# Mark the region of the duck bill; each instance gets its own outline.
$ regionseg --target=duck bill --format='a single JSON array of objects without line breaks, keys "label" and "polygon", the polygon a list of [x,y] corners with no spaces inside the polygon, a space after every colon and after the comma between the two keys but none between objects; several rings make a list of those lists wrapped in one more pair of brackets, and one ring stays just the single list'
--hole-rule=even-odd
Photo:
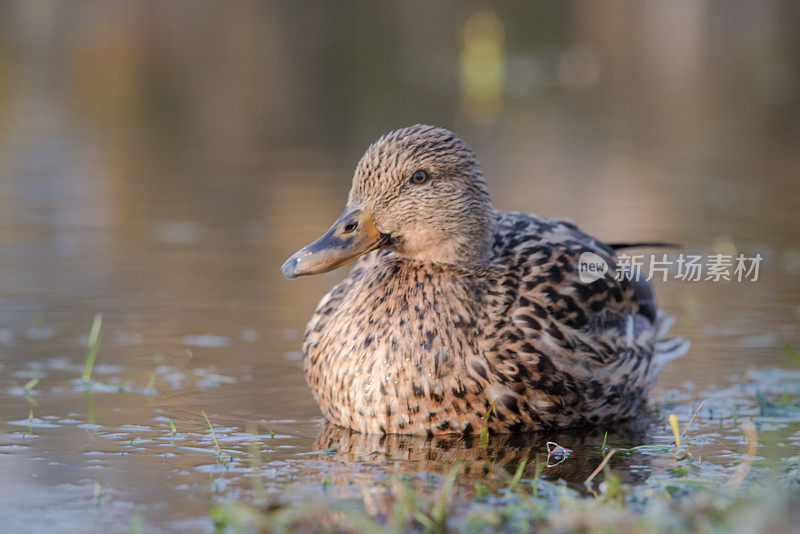
[{"label": "duck bill", "polygon": [[328,272],[362,255],[380,247],[388,241],[388,236],[382,233],[376,228],[370,212],[366,210],[357,209],[346,211],[331,227],[327,232],[315,241],[298,251],[284,263],[281,270],[286,279],[291,279],[301,276]]}]

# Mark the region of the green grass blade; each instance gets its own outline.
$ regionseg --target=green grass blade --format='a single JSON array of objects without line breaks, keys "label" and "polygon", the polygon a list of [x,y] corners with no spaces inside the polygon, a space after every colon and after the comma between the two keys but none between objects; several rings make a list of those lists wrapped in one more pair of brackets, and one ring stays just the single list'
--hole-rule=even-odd
[{"label": "green grass blade", "polygon": [[413,514],[414,518],[424,527],[425,527],[426,531],[435,531],[435,523],[428,517],[420,511],[415,511]]},{"label": "green grass blade", "polygon": [[87,411],[88,418],[90,423],[94,425],[97,424],[97,416],[92,396],[88,387],[84,391],[84,400]]},{"label": "green grass blade", "polygon": [[213,441],[215,445],[217,452],[217,463],[220,463],[222,455],[221,447],[220,446],[214,429],[209,419],[204,411],[200,411],[210,429],[212,434]]},{"label": "green grass blade", "polygon": [[513,490],[516,488],[523,474],[525,468],[529,458],[523,458],[516,471],[512,479],[509,487]]},{"label": "green grass blade", "polygon": [[99,350],[100,332],[102,324],[102,314],[97,314],[95,315],[89,336],[88,349],[82,376],[83,383],[88,382],[91,377],[92,370]]},{"label": "green grass blade", "polygon": [[39,382],[40,380],[39,376],[34,378],[32,378],[24,384],[23,389],[26,393],[30,392]]},{"label": "green grass blade", "polygon": [[788,344],[783,344],[783,350],[786,355],[796,363],[800,366],[800,354]]},{"label": "green grass blade", "polygon": [[437,530],[442,532],[445,531],[445,525],[447,517],[447,502],[453,490],[459,468],[461,463],[456,462],[449,470],[446,474],[440,490],[439,498],[431,511],[431,518],[439,528]]}]

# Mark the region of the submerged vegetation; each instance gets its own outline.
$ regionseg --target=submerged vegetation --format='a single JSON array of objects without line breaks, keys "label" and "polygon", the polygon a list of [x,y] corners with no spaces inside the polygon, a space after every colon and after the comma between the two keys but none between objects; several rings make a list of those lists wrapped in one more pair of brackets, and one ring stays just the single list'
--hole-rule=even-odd
[{"label": "submerged vegetation", "polygon": [[[745,420],[740,427],[748,445],[728,472],[703,473],[702,459],[680,443],[664,446],[647,445],[629,448],[610,448],[598,466],[586,480],[582,489],[561,480],[547,480],[541,477],[545,464],[538,459],[531,476],[523,476],[528,458],[522,458],[513,476],[497,465],[485,463],[486,478],[472,486],[461,475],[471,470],[459,463],[446,466],[434,488],[427,487],[420,476],[395,472],[373,487],[363,489],[361,497],[341,498],[325,484],[315,495],[293,500],[284,495],[270,503],[233,501],[217,506],[211,513],[219,532],[374,532],[379,533],[422,532],[627,532],[631,533],[680,532],[792,532],[800,522],[800,460],[797,456],[770,460],[757,456],[758,441],[754,423]],[[625,455],[644,454],[654,462],[663,461],[671,466],[667,475],[635,483],[625,482],[621,474],[607,465],[614,453]]]},{"label": "submerged vegetation", "polygon": [[[613,474],[608,474],[597,495],[583,496],[565,486],[544,481],[527,481],[516,489],[483,495],[461,509],[452,504],[440,505],[457,497],[443,492],[435,499],[424,498],[394,479],[386,489],[375,515],[370,515],[354,503],[329,498],[286,505],[276,505],[264,511],[237,503],[227,504],[212,511],[218,531],[249,532],[501,532],[620,532],[643,533],[668,532],[793,532],[800,518],[797,513],[798,497],[778,485],[747,490],[713,489],[706,487],[680,488],[681,495],[673,496],[672,492],[647,487],[639,488],[621,483]],[[539,487],[534,493],[531,489],[535,483]]]}]

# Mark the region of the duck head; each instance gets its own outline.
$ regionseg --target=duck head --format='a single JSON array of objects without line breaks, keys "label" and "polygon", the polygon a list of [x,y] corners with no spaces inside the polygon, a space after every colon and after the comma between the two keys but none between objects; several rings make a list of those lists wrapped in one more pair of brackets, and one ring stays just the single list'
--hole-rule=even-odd
[{"label": "duck head", "polygon": [[476,265],[487,260],[490,252],[493,208],[480,168],[472,152],[463,140],[446,129],[425,125],[417,125],[388,132],[371,144],[357,165],[345,210],[325,234],[290,257],[282,266],[283,275],[289,279],[304,275],[324,273],[377,248],[385,248],[414,261],[460,265]]}]

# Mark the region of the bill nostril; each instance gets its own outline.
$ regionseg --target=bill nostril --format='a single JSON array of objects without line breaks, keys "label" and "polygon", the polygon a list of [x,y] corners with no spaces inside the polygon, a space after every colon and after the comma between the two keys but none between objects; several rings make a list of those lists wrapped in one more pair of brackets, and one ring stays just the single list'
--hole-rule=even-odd
[{"label": "bill nostril", "polygon": [[354,231],[355,231],[358,226],[359,225],[355,222],[350,221],[343,228],[343,233],[350,233]]}]

